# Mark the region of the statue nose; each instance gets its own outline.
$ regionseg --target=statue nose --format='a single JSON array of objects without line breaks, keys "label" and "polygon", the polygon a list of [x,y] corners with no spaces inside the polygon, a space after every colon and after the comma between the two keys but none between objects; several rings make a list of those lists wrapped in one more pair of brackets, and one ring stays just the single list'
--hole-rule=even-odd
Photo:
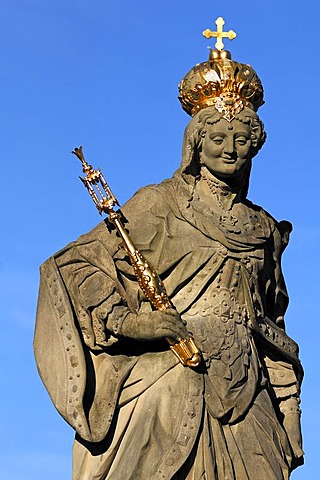
[{"label": "statue nose", "polygon": [[230,154],[230,155],[234,153],[235,149],[234,139],[232,138],[227,138],[225,142],[225,146],[224,149],[225,153]]}]

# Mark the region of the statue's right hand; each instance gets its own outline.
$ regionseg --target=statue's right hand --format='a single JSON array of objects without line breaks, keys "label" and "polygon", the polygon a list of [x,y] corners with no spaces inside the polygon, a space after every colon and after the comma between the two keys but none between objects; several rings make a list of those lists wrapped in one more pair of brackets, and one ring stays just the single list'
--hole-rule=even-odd
[{"label": "statue's right hand", "polygon": [[171,308],[164,311],[154,311],[147,313],[133,314],[135,313],[129,313],[124,319],[121,326],[121,335],[138,340],[143,341],[158,340],[168,338],[175,342],[186,338],[188,334],[185,323],[181,318],[179,314],[175,309]]}]

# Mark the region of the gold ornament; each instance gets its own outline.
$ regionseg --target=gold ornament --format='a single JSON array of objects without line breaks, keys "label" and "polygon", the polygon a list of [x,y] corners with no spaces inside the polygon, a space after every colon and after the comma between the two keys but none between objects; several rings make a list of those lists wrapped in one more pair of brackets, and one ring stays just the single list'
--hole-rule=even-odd
[{"label": "gold ornament", "polygon": [[223,50],[222,38],[229,38],[231,41],[237,35],[232,30],[223,33],[222,28],[225,23],[221,16],[216,20],[217,28],[217,32],[213,32],[208,29],[202,33],[206,38],[217,37],[216,50],[211,50],[208,61],[198,64],[188,72],[179,85],[179,99],[183,108],[189,115],[193,116],[202,109],[213,105],[219,112],[224,114],[224,118],[230,122],[233,120],[236,114],[240,113],[245,106],[257,111],[260,106],[264,103],[263,98],[263,87],[259,78],[253,68],[250,65],[232,61],[230,52]]},{"label": "gold ornament", "polygon": [[[104,213],[108,214],[108,219],[115,227],[122,241],[122,244],[128,255],[139,285],[146,297],[154,308],[158,310],[164,311],[170,308],[175,308],[167,294],[164,284],[155,270],[133,243],[121,220],[120,214],[113,208],[119,204],[117,200],[106,181],[100,169],[94,170],[92,166],[86,162],[82,150],[82,146],[71,151],[81,161],[85,177],[79,177],[87,189],[100,214]],[[176,342],[167,337],[170,348],[175,355],[184,366],[192,367],[196,367],[200,364],[201,358],[201,353],[190,333],[186,338]]]}]

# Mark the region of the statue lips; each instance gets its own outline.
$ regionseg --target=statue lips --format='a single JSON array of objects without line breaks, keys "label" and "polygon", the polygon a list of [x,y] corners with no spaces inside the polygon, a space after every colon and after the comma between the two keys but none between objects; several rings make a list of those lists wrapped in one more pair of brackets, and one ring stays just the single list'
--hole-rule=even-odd
[{"label": "statue lips", "polygon": [[223,163],[228,164],[235,164],[237,162],[238,158],[236,157],[221,157]]}]

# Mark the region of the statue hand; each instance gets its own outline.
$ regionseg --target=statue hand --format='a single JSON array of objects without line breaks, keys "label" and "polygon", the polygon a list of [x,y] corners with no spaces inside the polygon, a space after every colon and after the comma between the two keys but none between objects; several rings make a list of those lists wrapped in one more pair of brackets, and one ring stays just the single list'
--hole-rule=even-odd
[{"label": "statue hand", "polygon": [[144,341],[147,340],[158,340],[166,338],[169,338],[176,342],[187,337],[188,333],[184,322],[181,318],[178,312],[174,309],[168,309],[164,311],[154,311],[147,313],[134,314],[130,312],[124,319],[121,326],[121,335],[138,340]]},{"label": "statue hand", "polygon": [[300,424],[300,415],[296,414],[288,414],[284,420],[284,426],[294,455],[291,468],[293,470],[299,466],[303,465],[304,461],[304,453],[302,449],[302,440]]},{"label": "statue hand", "polygon": [[288,437],[293,453],[293,459],[291,469],[293,470],[304,463],[304,453],[302,449],[302,440],[300,420],[300,416],[299,399],[296,397],[291,397],[282,402],[280,407],[284,415],[283,425]]}]

